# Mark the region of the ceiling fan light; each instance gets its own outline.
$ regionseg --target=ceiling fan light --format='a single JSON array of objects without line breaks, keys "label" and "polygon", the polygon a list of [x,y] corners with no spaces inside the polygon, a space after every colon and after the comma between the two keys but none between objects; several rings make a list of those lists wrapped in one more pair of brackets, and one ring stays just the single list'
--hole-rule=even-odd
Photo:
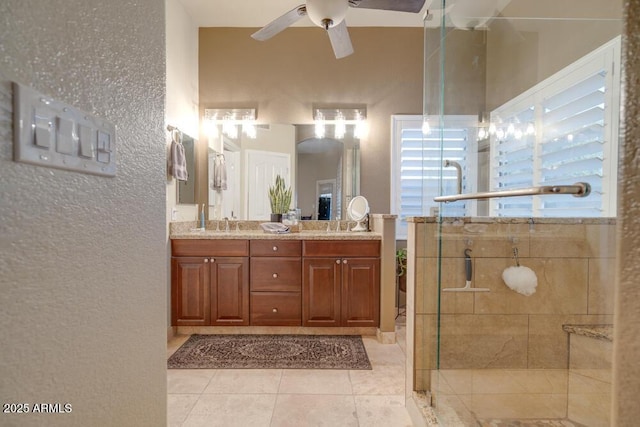
[{"label": "ceiling fan light", "polygon": [[[345,18],[348,8],[348,0],[307,0],[306,5],[307,13],[312,22],[321,27],[327,29],[340,24]],[[327,28],[327,20],[331,21]]]}]

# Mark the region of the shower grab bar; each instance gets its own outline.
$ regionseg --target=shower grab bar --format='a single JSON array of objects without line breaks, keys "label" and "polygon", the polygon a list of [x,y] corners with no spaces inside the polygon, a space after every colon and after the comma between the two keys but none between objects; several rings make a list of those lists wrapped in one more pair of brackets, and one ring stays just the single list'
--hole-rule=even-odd
[{"label": "shower grab bar", "polygon": [[564,185],[544,186],[532,187],[520,189],[507,190],[490,192],[484,192],[433,197],[435,202],[443,202],[447,203],[462,200],[497,198],[523,196],[557,194],[571,194],[575,197],[587,197],[591,192],[591,187],[589,183],[583,182],[579,182],[572,185]]}]

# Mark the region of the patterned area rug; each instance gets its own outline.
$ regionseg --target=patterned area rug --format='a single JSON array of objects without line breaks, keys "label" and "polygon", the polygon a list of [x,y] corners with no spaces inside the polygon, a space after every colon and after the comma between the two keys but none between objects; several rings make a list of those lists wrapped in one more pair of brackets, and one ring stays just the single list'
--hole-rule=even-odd
[{"label": "patterned area rug", "polygon": [[313,335],[192,335],[168,360],[168,368],[179,369],[329,369],[368,370],[372,369],[361,336]]}]

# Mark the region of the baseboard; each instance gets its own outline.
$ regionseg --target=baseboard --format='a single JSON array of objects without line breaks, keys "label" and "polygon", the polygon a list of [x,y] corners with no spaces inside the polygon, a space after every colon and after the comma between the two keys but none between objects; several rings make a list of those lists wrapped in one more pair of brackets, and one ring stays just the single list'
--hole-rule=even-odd
[{"label": "baseboard", "polygon": [[288,326],[177,326],[175,334],[180,335],[203,334],[287,334],[310,335],[351,335],[376,336],[376,327],[310,327]]},{"label": "baseboard", "polygon": [[177,327],[173,326],[169,326],[167,330],[167,341],[169,341],[176,336],[177,332]]},{"label": "baseboard", "polygon": [[394,344],[397,342],[396,337],[396,333],[395,331],[391,332],[384,332],[379,329],[377,329],[376,334],[378,342],[382,344]]}]

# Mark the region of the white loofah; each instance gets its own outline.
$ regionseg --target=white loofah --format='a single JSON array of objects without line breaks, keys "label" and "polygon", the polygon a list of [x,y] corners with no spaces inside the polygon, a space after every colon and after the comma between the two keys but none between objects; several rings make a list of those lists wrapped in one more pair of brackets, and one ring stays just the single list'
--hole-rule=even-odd
[{"label": "white loofah", "polygon": [[537,277],[534,271],[527,267],[523,266],[507,267],[503,272],[502,277],[506,285],[511,289],[525,296],[529,296],[535,293],[537,285]]}]

